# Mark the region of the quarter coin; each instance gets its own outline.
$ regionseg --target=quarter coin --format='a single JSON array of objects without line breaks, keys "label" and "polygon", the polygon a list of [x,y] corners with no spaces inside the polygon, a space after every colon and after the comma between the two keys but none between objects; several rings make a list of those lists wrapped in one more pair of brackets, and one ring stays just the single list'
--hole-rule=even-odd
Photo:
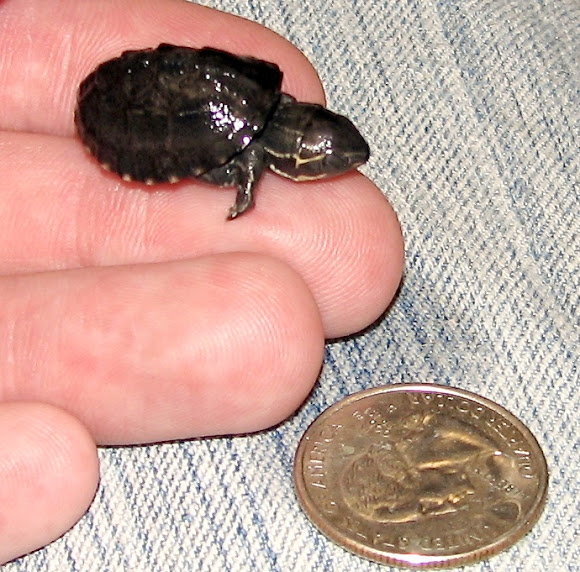
[{"label": "quarter coin", "polygon": [[329,408],[316,419],[303,436],[295,456],[294,477],[298,498],[306,514],[318,529],[334,542],[362,557],[383,563],[406,567],[445,567],[471,563],[491,556],[511,546],[531,529],[538,519],[545,504],[548,486],[547,464],[539,444],[524,424],[498,404],[470,392],[438,385],[402,384],[375,388],[354,394]]}]

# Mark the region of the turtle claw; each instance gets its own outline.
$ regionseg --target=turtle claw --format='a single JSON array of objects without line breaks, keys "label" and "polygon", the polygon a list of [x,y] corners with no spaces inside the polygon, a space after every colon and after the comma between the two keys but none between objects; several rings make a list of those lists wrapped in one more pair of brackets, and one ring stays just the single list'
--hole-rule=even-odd
[{"label": "turtle claw", "polygon": [[232,206],[228,212],[228,217],[227,215],[226,220],[232,220],[236,218],[240,213],[235,206]]},{"label": "turtle claw", "polygon": [[228,213],[227,220],[232,220],[240,215],[252,207],[254,203],[252,188],[240,187],[237,194],[235,203],[230,209]]}]

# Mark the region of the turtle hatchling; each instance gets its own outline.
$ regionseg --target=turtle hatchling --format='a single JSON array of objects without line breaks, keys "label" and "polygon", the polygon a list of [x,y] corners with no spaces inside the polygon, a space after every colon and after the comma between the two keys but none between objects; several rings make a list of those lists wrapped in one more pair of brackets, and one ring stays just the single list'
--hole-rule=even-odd
[{"label": "turtle hatchling", "polygon": [[255,188],[266,166],[278,174],[296,181],[307,181],[342,174],[365,163],[369,156],[369,146],[350,120],[319,105],[299,102],[288,94],[281,92],[282,72],[276,64],[207,47],[200,49],[161,44],[157,48],[129,51],[100,65],[82,81],[79,88],[75,122],[80,136],[90,151],[105,168],[118,174],[126,181],[140,181],[150,184],[174,182],[184,178],[199,179],[216,185],[236,187],[237,196],[227,218],[234,219],[253,205]]}]

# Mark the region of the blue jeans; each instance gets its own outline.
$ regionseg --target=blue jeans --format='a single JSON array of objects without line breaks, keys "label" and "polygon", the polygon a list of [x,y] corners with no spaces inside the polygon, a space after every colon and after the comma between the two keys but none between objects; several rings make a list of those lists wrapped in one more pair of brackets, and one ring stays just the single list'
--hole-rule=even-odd
[{"label": "blue jeans", "polygon": [[580,122],[579,71],[580,5],[576,0],[410,0],[307,2],[303,0],[207,0],[207,4],[262,22],[292,40],[309,56],[321,75],[331,108],[349,116],[371,142],[373,157],[363,171],[386,192],[398,213],[406,239],[407,265],[401,292],[384,318],[362,335],[329,344],[319,384],[296,416],[274,429],[250,437],[220,438],[146,447],[101,449],[102,483],[92,508],[68,534],[47,548],[5,566],[8,572],[42,571],[362,571],[387,569],[351,555],[318,533],[302,513],[295,498],[292,477],[293,456],[300,436],[322,410],[354,391],[394,382],[428,382],[455,386],[477,392],[505,406],[531,428],[545,452],[552,476],[546,511],[530,534],[508,551],[469,569],[496,571],[580,570],[580,366],[579,359],[580,225],[579,206]]}]

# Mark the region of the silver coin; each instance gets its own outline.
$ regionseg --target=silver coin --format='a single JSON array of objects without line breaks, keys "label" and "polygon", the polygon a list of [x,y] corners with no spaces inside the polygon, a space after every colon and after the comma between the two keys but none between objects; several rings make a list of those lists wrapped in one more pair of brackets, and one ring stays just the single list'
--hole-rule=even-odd
[{"label": "silver coin", "polygon": [[547,463],[538,442],[522,422],[499,405],[470,392],[436,385],[404,384],[381,387],[354,394],[324,411],[308,429],[299,444],[295,459],[294,476],[298,499],[310,520],[331,540],[358,555],[378,562],[409,567],[437,567],[456,566],[487,558],[511,546],[530,530],[538,519],[545,504],[548,486]]}]

